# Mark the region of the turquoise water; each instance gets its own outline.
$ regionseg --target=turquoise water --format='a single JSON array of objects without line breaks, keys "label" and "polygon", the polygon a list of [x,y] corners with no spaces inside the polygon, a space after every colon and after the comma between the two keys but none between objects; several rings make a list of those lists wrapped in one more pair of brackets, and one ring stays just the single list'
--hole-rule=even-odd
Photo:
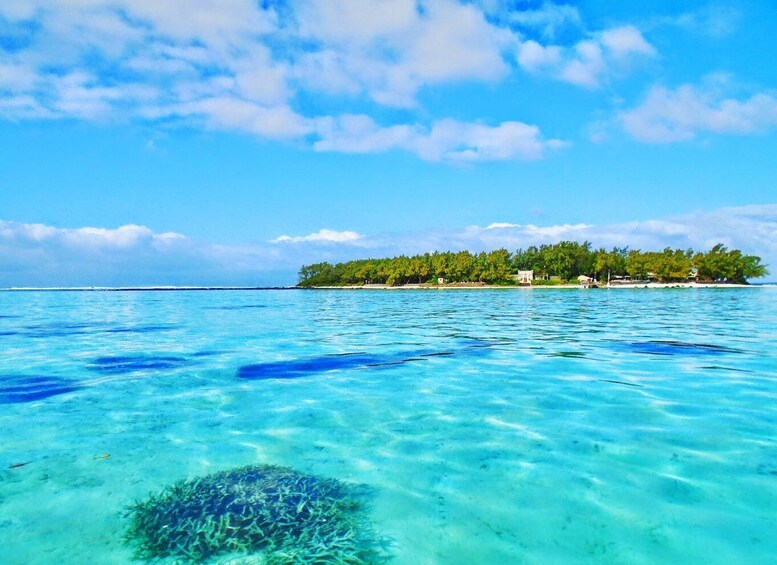
[{"label": "turquoise water", "polygon": [[[133,552],[122,544],[128,505],[173,482],[250,464],[267,463],[370,487],[369,517],[396,563],[770,563],[777,554],[777,289],[360,291],[132,292],[0,292],[0,553],[4,563],[128,563]],[[222,555],[213,562],[237,562],[234,555]]]}]

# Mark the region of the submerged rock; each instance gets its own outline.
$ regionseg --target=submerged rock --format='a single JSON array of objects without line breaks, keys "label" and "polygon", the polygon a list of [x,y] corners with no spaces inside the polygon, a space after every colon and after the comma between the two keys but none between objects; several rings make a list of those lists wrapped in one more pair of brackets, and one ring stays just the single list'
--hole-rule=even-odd
[{"label": "submerged rock", "polygon": [[216,555],[236,552],[244,554],[263,553],[264,563],[373,563],[385,561],[387,557],[378,550],[378,544],[367,517],[363,489],[336,480],[301,474],[289,468],[270,465],[257,465],[219,472],[196,479],[179,481],[129,508],[130,523],[124,541],[135,548],[135,558],[153,560],[167,557],[186,562],[202,562]]}]

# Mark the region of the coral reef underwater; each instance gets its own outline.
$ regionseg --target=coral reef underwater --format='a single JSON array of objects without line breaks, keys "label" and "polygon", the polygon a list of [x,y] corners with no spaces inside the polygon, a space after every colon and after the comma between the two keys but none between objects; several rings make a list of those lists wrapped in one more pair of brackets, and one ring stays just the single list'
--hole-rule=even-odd
[{"label": "coral reef underwater", "polygon": [[262,554],[262,563],[337,563],[360,564],[385,562],[388,558],[367,517],[364,486],[346,484],[337,480],[302,474],[290,468],[271,465],[255,465],[219,472],[196,479],[179,481],[129,507],[130,522],[124,541],[135,549],[135,558],[151,561],[170,558],[177,562],[204,562],[215,556],[228,553]]}]

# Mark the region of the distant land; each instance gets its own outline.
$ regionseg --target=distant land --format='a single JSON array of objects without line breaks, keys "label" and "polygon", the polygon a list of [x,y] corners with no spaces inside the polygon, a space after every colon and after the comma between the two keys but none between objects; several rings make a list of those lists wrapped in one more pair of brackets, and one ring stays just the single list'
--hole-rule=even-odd
[{"label": "distant land", "polygon": [[269,286],[122,286],[114,287],[92,286],[80,286],[76,287],[18,287],[0,288],[0,291],[17,292],[31,291],[68,292],[132,292],[155,291],[236,291],[259,290],[280,290],[289,289],[295,287]]},{"label": "distant land", "polygon": [[356,260],[333,264],[325,262],[302,266],[297,287],[306,288],[326,287],[427,286],[463,287],[484,286],[566,286],[571,285],[596,286],[600,284],[621,285],[715,284],[747,285],[749,279],[766,276],[769,272],[758,256],[745,254],[738,249],[730,250],[720,243],[706,252],[666,248],[660,251],[645,251],[623,247],[592,249],[589,242],[563,242],[519,249],[512,254],[504,248],[488,252],[472,253],[468,251],[426,253],[422,255]]}]

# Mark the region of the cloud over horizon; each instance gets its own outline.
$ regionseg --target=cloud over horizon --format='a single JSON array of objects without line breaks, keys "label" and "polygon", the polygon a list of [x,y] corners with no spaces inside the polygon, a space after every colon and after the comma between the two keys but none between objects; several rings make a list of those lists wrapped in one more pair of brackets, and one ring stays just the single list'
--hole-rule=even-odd
[{"label": "cloud over horizon", "polygon": [[306,242],[331,243],[352,243],[360,240],[364,237],[353,231],[338,231],[324,228],[316,232],[303,236],[296,236],[282,235],[270,241],[270,243],[302,243]]},{"label": "cloud over horizon", "polygon": [[777,126],[777,95],[769,92],[757,92],[743,99],[739,99],[727,96],[730,80],[727,76],[711,75],[699,85],[684,84],[674,89],[658,86],[651,87],[641,105],[620,113],[619,118],[625,130],[637,140],[652,143],[666,143],[691,140],[704,133],[723,133],[740,135],[767,131]]},{"label": "cloud over horizon", "polygon": [[234,285],[293,284],[295,273],[302,264],[447,250],[490,250],[503,247],[509,250],[565,240],[589,241],[596,247],[628,246],[645,249],[680,248],[708,249],[718,243],[760,256],[773,272],[767,280],[777,280],[777,204],[747,206],[684,214],[670,218],[618,223],[607,225],[569,224],[541,226],[506,222],[495,222],[485,227],[473,226],[449,230],[430,230],[422,232],[364,235],[351,231],[322,230],[305,236],[281,236],[265,244],[245,245],[226,245],[199,241],[171,232],[158,233],[146,227],[129,225],[113,229],[103,228],[64,229],[50,226],[0,221],[0,261],[5,266],[0,275],[0,286],[69,286],[176,285]]}]

